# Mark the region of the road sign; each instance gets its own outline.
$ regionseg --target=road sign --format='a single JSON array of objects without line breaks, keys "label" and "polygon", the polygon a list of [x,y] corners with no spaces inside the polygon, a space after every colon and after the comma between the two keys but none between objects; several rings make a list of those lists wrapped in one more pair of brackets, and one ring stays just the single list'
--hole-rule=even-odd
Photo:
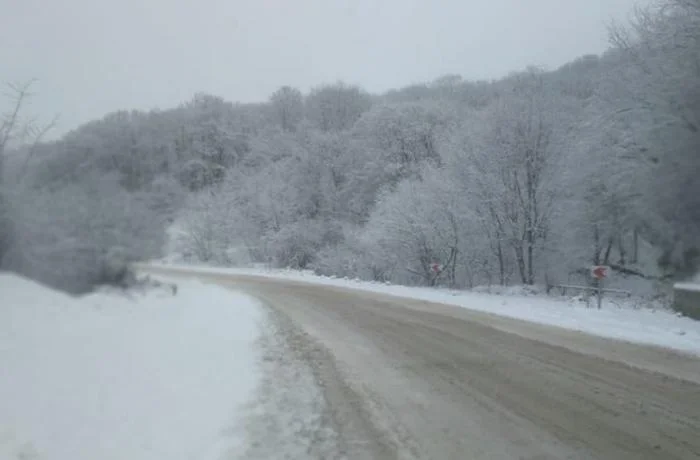
[{"label": "road sign", "polygon": [[591,269],[591,276],[599,280],[605,279],[609,276],[610,268],[611,267],[599,265],[597,266],[593,266]]},{"label": "road sign", "polygon": [[438,273],[442,272],[443,268],[443,267],[441,264],[437,263],[432,263],[430,267],[431,267],[431,269],[434,273]]},{"label": "road sign", "polygon": [[603,285],[605,278],[609,277],[610,267],[601,265],[591,267],[591,276],[599,281],[595,284],[597,284],[598,304],[598,309],[602,308]]}]

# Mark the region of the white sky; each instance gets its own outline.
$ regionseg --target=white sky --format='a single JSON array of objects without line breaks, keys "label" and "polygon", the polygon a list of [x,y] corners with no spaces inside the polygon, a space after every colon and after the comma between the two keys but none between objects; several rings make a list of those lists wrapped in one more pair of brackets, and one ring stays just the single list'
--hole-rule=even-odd
[{"label": "white sky", "polygon": [[278,87],[287,84],[306,90],[312,86],[341,79],[375,92],[429,80],[448,73],[458,73],[468,79],[495,78],[531,64],[554,68],[582,54],[602,52],[607,46],[606,24],[613,18],[625,20],[636,0],[0,0],[0,80],[13,81],[38,78],[31,110],[47,119],[60,113],[59,133],[118,109],[168,108],[189,99],[199,90],[242,102],[263,101]]}]

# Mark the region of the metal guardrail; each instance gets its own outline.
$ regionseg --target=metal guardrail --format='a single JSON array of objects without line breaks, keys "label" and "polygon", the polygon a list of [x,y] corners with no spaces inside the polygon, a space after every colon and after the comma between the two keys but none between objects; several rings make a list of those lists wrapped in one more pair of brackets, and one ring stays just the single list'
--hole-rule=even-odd
[{"label": "metal guardrail", "polygon": [[631,291],[609,288],[600,288],[593,286],[566,285],[552,285],[551,288],[558,288],[562,289],[564,295],[567,289],[582,290],[586,290],[598,292],[598,291],[616,293],[623,294],[629,297],[633,294]]},{"label": "metal guardrail", "polygon": [[614,292],[618,294],[624,294],[628,297],[632,295],[632,291],[627,291],[623,289],[602,288],[598,288],[594,286],[578,286],[574,284],[554,284],[549,287],[564,289],[577,289],[589,291],[596,291],[600,290],[604,292]]},{"label": "metal guardrail", "polygon": [[[631,291],[611,288],[607,288],[600,286],[592,286],[570,285],[558,284],[560,285],[551,285],[550,288],[557,288],[561,289],[562,295],[566,295],[566,291],[569,289],[584,291],[591,291],[591,293],[596,295],[597,299],[597,308],[602,309],[602,301],[603,293],[610,293],[623,294],[628,297],[632,295]],[[590,299],[591,295],[587,295],[585,299],[588,307],[590,304]]]}]

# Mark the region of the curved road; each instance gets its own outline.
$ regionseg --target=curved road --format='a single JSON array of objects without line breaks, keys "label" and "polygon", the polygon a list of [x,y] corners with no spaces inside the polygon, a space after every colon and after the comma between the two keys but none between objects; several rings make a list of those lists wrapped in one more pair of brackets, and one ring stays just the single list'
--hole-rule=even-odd
[{"label": "curved road", "polygon": [[[338,434],[337,451],[331,458],[368,459],[542,459],[681,460],[700,459],[700,359],[662,349],[629,344],[443,305],[347,289],[250,276],[200,274],[189,275],[242,290],[261,300],[289,329],[289,347],[301,350],[321,384],[333,427]],[[176,274],[150,267],[150,273]]]}]

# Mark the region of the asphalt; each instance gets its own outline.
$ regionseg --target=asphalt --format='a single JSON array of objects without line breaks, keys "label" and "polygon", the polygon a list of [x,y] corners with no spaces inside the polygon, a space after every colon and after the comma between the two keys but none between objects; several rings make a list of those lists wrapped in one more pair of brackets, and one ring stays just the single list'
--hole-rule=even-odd
[{"label": "asphalt", "polygon": [[[278,333],[288,349],[312,368],[324,399],[325,422],[335,434],[333,454],[325,446],[322,455],[309,452],[308,458],[473,460],[542,459],[681,460],[700,459],[700,359],[665,349],[619,342],[556,328],[475,312],[463,308],[360,291],[262,277],[179,273],[241,290],[257,298],[281,326]],[[153,269],[151,273],[175,274]]]}]

